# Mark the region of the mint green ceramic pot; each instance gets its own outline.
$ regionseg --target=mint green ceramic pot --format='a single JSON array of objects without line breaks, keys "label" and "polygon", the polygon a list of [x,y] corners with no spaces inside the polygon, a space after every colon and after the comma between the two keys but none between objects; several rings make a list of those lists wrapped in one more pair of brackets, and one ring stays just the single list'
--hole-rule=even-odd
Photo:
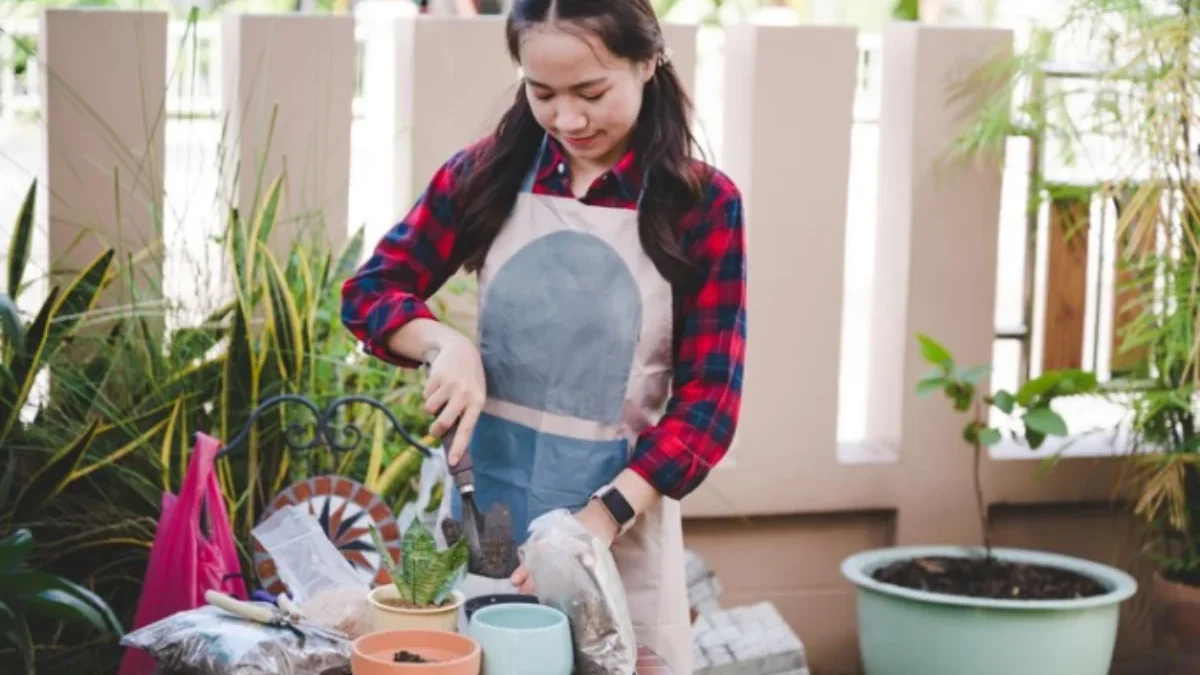
[{"label": "mint green ceramic pot", "polygon": [[1000,559],[1060,567],[1092,577],[1109,590],[1105,595],[1081,599],[1048,601],[1000,600],[962,597],[919,591],[882,583],[871,578],[873,571],[891,563],[922,556],[963,557],[982,553],[977,549],[947,546],[889,547],[858,553],[842,561],[841,573],[857,587],[858,636],[865,675],[1105,675],[1109,672],[1117,633],[1119,606],[1136,592],[1137,584],[1131,576],[1112,567],[1073,557],[1028,550],[993,548],[994,555]]}]

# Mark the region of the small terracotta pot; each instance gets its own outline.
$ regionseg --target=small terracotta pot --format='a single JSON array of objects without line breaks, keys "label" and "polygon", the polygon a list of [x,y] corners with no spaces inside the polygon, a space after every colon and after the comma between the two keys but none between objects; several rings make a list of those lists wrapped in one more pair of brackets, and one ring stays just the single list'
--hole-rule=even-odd
[{"label": "small terracotta pot", "polygon": [[451,601],[442,606],[433,608],[406,608],[385,604],[385,600],[400,597],[394,585],[388,584],[377,587],[367,596],[371,607],[372,625],[375,631],[396,630],[423,630],[456,632],[459,627],[459,610],[466,600],[465,595],[459,591],[453,592]]},{"label": "small terracotta pot", "polygon": [[[433,630],[388,630],[368,634],[352,643],[351,666],[353,675],[393,675],[407,673],[419,673],[431,675],[480,675],[482,663],[482,651],[478,643],[468,636],[452,632]],[[400,651],[406,651],[432,661],[431,663],[396,662],[393,656]]]},{"label": "small terracotta pot", "polygon": [[1157,570],[1152,583],[1153,615],[1153,634],[1156,647],[1166,662],[1164,675],[1200,675],[1200,588],[1168,580]]}]

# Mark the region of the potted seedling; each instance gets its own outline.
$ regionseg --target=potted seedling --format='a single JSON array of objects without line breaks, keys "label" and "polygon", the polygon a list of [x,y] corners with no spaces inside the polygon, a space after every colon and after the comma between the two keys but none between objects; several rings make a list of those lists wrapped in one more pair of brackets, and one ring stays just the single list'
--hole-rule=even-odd
[{"label": "potted seedling", "polygon": [[[946,348],[927,336],[919,336],[922,354],[934,368],[916,384],[919,394],[942,392],[956,411],[967,416],[961,435],[975,457],[973,477],[983,542],[979,548],[947,546],[892,547],[861,552],[842,561],[842,574],[858,588],[859,643],[866,675],[1064,675],[1105,675],[1109,672],[1118,625],[1119,605],[1134,594],[1137,584],[1127,573],[1097,562],[1046,552],[993,547],[989,534],[988,516],[980,474],[983,454],[1007,434],[1037,450],[1049,436],[1067,436],[1067,425],[1050,404],[1057,398],[1093,393],[1098,387],[1093,374],[1071,369],[1043,373],[1014,392],[1001,390],[989,395],[978,386],[989,370],[985,367],[959,368]],[[1013,430],[989,423],[992,407],[1021,422]]]},{"label": "potted seedling", "polygon": [[417,629],[453,632],[457,630],[459,610],[467,598],[458,588],[467,575],[468,552],[466,539],[461,539],[443,550],[439,550],[431,531],[418,519],[414,519],[404,535],[398,564],[393,560],[379,532],[372,526],[371,535],[375,547],[389,574],[392,583],[374,588],[369,595],[373,625],[376,630],[401,629]]}]

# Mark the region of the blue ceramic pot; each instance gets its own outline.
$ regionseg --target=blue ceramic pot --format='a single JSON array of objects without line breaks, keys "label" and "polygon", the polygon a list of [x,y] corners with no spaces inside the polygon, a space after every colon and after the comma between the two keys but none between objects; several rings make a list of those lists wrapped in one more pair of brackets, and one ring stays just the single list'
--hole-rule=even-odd
[{"label": "blue ceramic pot", "polygon": [[555,608],[540,604],[506,603],[482,607],[473,613],[468,626],[468,635],[481,645],[483,652],[483,664],[482,675],[571,675],[574,668],[574,655],[571,633],[566,615]]}]

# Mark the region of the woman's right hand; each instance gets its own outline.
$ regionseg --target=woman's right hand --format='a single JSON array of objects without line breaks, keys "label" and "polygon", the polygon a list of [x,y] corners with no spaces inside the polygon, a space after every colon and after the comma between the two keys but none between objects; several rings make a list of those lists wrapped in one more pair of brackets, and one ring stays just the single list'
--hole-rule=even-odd
[{"label": "woman's right hand", "polygon": [[438,414],[430,429],[432,435],[441,438],[457,423],[452,445],[447,449],[449,466],[456,466],[465,453],[486,398],[486,381],[480,355],[475,346],[466,337],[459,335],[444,342],[433,357],[424,393],[425,410],[430,414]]}]

